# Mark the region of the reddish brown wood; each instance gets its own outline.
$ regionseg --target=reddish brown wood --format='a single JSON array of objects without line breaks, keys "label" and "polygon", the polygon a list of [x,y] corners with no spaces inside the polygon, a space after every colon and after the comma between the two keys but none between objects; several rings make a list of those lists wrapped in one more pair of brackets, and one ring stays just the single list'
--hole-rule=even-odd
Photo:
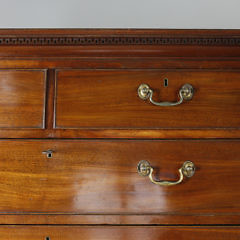
[{"label": "reddish brown wood", "polygon": [[32,139],[40,138],[62,138],[66,139],[71,138],[82,138],[86,139],[90,138],[99,139],[109,138],[114,139],[123,139],[121,138],[128,139],[173,139],[177,138],[186,139],[192,138],[193,139],[205,138],[206,139],[215,139],[217,138],[222,139],[229,138],[236,139],[240,138],[240,129],[208,129],[200,130],[192,129],[190,130],[180,129],[168,130],[170,129],[152,130],[143,130],[139,129],[135,130],[129,130],[121,129],[121,131],[112,129],[106,129],[102,130],[96,129],[58,129],[18,129],[17,131],[13,129],[0,129],[0,138],[34,138]]},{"label": "reddish brown wood", "polygon": [[0,214],[0,224],[29,224],[27,225],[36,224],[43,224],[54,225],[58,224],[63,225],[89,225],[93,224],[100,225],[107,225],[111,224],[118,225],[151,225],[155,224],[174,225],[217,225],[221,224],[230,225],[239,225],[239,219],[240,215],[235,213],[227,215],[226,214],[202,215],[196,215],[198,214],[191,215],[187,214],[177,215],[166,214],[144,215],[145,214],[137,215],[124,215],[102,214],[98,215],[90,214],[48,214],[50,213],[42,214],[31,214],[27,213],[21,214]]},{"label": "reddish brown wood", "polygon": [[25,58],[30,59],[36,57],[40,59],[45,58],[67,58],[90,57],[94,58],[96,57],[100,58],[107,57],[113,58],[114,57],[129,57],[127,58],[136,57],[144,58],[147,57],[158,57],[171,58],[175,57],[182,58],[182,57],[189,58],[208,59],[224,58],[239,58],[240,52],[240,47],[226,46],[181,46],[183,45],[175,46],[167,45],[161,46],[157,46],[145,45],[137,46],[139,45],[128,47],[130,46],[61,46],[20,46],[0,46],[0,58]]},{"label": "reddish brown wood", "polygon": [[97,56],[101,57],[112,56],[128,56],[140,56],[144,57],[148,56],[175,57],[173,56],[184,57],[195,57],[199,58],[212,57],[239,57],[240,51],[240,34],[239,30],[148,30],[58,30],[0,30],[0,57],[58,57]]},{"label": "reddish brown wood", "polygon": [[[0,34],[0,121],[0,211],[0,239],[46,239],[48,235],[51,239],[160,239],[240,239],[239,227],[156,227],[146,226],[155,224],[196,225],[228,225],[232,224],[239,225],[240,207],[239,178],[240,164],[238,159],[240,148],[239,108],[240,30],[73,30],[43,30],[31,29],[27,30],[1,29]],[[150,183],[149,179],[138,176],[136,168],[141,159],[147,160],[154,166],[156,178],[172,180],[178,178],[177,170],[185,160],[192,160],[197,166],[196,174],[179,185],[171,187],[161,187]],[[187,82],[192,84],[196,91],[193,100],[179,107],[162,109],[140,100],[137,95],[137,87],[144,82],[154,88],[154,99],[159,100],[176,101],[179,87]],[[54,150],[53,158],[48,158],[41,152],[48,149]],[[120,225],[114,226],[83,227],[78,224]],[[163,88],[162,84],[165,77],[169,78],[169,88]],[[33,224],[59,224],[59,226],[31,226]],[[8,140],[3,138],[32,138],[24,140]],[[3,224],[19,224],[23,226],[3,226]],[[124,224],[145,226],[119,226]],[[70,223],[77,226],[64,226]]]},{"label": "reddish brown wood", "polygon": [[53,68],[60,69],[64,68],[71,69],[159,69],[186,69],[207,70],[216,70],[220,71],[229,70],[239,70],[240,66],[240,62],[238,58],[222,58],[220,62],[218,58],[207,59],[195,58],[189,58],[183,57],[179,58],[157,57],[146,57],[142,58],[136,57],[126,57],[122,58],[114,57],[84,58],[66,58],[62,57],[56,58],[39,58],[35,59],[19,58],[15,57],[10,59],[0,58],[0,66],[3,68],[15,68],[19,69],[28,68]]},{"label": "reddish brown wood", "polygon": [[21,37],[26,35],[29,36],[34,37],[34,35],[39,36],[48,36],[55,35],[65,37],[62,35],[69,36],[79,35],[94,36],[109,36],[113,35],[119,36],[117,35],[130,36],[134,36],[139,35],[143,37],[150,36],[158,35],[162,36],[166,35],[167,36],[172,36],[174,39],[174,36],[179,36],[186,37],[187,35],[191,36],[195,36],[202,37],[200,36],[212,37],[212,38],[216,37],[220,37],[225,38],[230,36],[237,37],[240,35],[240,31],[236,29],[237,30],[229,29],[189,29],[173,29],[175,30],[167,29],[134,29],[129,29],[0,29],[0,34],[7,36],[17,36]]},{"label": "reddish brown wood", "polygon": [[[56,111],[55,122],[56,128],[98,128],[102,129],[117,128],[134,129],[138,128],[142,129],[181,128],[189,129],[216,128],[238,128],[240,125],[240,108],[238,104],[240,100],[240,87],[239,83],[240,79],[240,73],[227,71],[198,71],[190,70],[186,71],[180,70],[115,70],[63,70],[57,72],[56,93]],[[143,83],[148,84],[154,91],[154,100],[158,102],[165,101],[176,102],[179,98],[178,94],[179,90],[184,84],[188,83],[193,86],[195,91],[193,99],[178,106],[170,107],[161,107],[153,105],[148,101],[144,101],[139,98],[137,92],[138,87]],[[164,88],[164,80],[166,77],[169,82],[169,86]]]},{"label": "reddish brown wood", "polygon": [[48,82],[46,94],[47,97],[45,98],[47,99],[46,104],[46,128],[48,129],[52,129],[54,120],[53,121],[54,115],[54,101],[55,83],[55,72],[53,69],[49,69],[51,70],[48,70]]},{"label": "reddish brown wood", "polygon": [[211,239],[214,240],[238,240],[240,236],[240,231],[239,227],[155,227],[137,226],[139,227],[125,226],[120,227],[118,226],[96,227],[87,226],[89,227],[71,226],[2,226],[0,228],[0,239],[5,240],[24,240],[28,239],[35,240],[71,240],[75,239],[84,240],[86,239],[91,240],[130,240],[134,239],[145,240],[156,240],[154,239],[171,240],[179,239],[190,240],[194,239],[199,240]]},{"label": "reddish brown wood", "polygon": [[45,121],[44,117],[45,113],[45,90],[46,74],[44,70],[8,70],[2,69],[0,72],[0,94],[1,98],[0,105],[0,128],[44,128]]},{"label": "reddish brown wood", "polygon": [[[1,50],[0,68],[22,69],[36,68],[47,69],[52,69],[47,77],[53,78],[53,71],[60,68],[109,69],[128,69],[133,72],[132,68],[140,71],[151,71],[150,69],[163,69],[170,72],[189,69],[203,73],[215,70],[227,73],[232,70],[238,70],[240,66],[239,61],[239,44],[240,34],[239,30],[135,30],[37,30],[33,29],[29,30],[0,30]],[[46,119],[47,131],[23,130],[14,131],[10,130],[0,130],[0,137],[21,138],[52,138],[56,137],[71,138],[87,138],[91,137],[102,138],[218,138],[239,138],[240,136],[235,126],[227,129],[215,130],[219,121],[212,125],[212,130],[202,131],[195,128],[193,132],[188,128],[184,131],[178,129],[169,131],[161,130],[145,130],[141,129],[135,130],[128,129],[123,131],[113,130],[111,126],[107,126],[108,129],[85,129],[61,131],[57,130],[52,130],[52,117],[53,85],[49,84],[47,103],[48,115]],[[162,97],[173,98],[177,90],[173,87],[172,92]],[[238,117],[234,116],[236,120],[227,121],[225,115],[221,121],[225,119],[225,123],[230,125],[231,121],[235,121],[236,126]],[[83,38],[83,43],[73,40]],[[142,128],[150,128],[147,124]],[[121,41],[114,41],[117,37]],[[98,39],[104,39],[103,43]],[[156,89],[160,89],[158,83]],[[49,83],[54,81],[48,79]],[[55,43],[52,39],[56,39]],[[92,39],[96,39],[95,43]],[[88,119],[85,124],[89,122]]]},{"label": "reddish brown wood", "polygon": [[[1,191],[0,208],[1,213],[45,213],[80,214],[116,214],[133,215],[140,214],[155,215],[168,214],[167,218],[183,215],[204,216],[204,220],[209,215],[239,216],[240,212],[239,197],[239,175],[240,165],[238,159],[240,141],[131,141],[44,141],[13,141],[1,141],[0,147],[1,155],[0,169],[2,169],[0,177],[0,187]],[[138,162],[143,159],[148,160],[155,169],[156,178],[175,180],[179,177],[177,169],[187,160],[191,160],[196,164],[197,170],[195,175],[181,184],[170,187],[163,187],[152,184],[149,179],[139,176],[136,169]],[[41,152],[48,149],[54,150],[53,158],[49,159]],[[218,224],[222,223],[219,218]]]}]

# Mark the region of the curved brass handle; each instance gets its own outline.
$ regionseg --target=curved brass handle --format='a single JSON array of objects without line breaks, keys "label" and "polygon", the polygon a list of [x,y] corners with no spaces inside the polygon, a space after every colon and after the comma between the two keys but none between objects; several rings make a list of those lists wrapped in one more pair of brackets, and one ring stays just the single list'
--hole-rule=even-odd
[{"label": "curved brass handle", "polygon": [[145,100],[149,99],[152,104],[159,106],[175,106],[180,104],[184,101],[183,100],[189,101],[187,100],[191,100],[194,94],[194,90],[192,86],[193,85],[187,84],[183,85],[180,89],[179,91],[179,95],[180,99],[176,102],[157,102],[152,99],[153,95],[153,90],[146,84],[141,84],[138,89],[138,95],[141,99]]},{"label": "curved brass handle", "polygon": [[167,186],[176,185],[182,182],[184,178],[184,176],[189,178],[193,176],[195,172],[195,166],[193,162],[189,161],[184,162],[181,168],[179,170],[178,168],[179,174],[179,180],[175,181],[169,181],[161,180],[157,181],[153,179],[153,169],[148,161],[143,160],[139,162],[138,167],[138,173],[142,176],[148,176],[151,182],[155,184],[163,186]]}]

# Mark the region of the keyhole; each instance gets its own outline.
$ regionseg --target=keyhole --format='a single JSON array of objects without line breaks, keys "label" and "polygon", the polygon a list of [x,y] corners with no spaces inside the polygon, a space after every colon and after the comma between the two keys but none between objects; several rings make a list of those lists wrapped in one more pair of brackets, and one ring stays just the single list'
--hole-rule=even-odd
[{"label": "keyhole", "polygon": [[168,87],[168,79],[166,77],[164,80],[164,87]]},{"label": "keyhole", "polygon": [[53,155],[53,151],[51,150],[45,150],[47,151],[43,151],[42,154],[46,154],[47,158],[52,158]]},{"label": "keyhole", "polygon": [[45,240],[50,240],[50,237],[46,237]]}]

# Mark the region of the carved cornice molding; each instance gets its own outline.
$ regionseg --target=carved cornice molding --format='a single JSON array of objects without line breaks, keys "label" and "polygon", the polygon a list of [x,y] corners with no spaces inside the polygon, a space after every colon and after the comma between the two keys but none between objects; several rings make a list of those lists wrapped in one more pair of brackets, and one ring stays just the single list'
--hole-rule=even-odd
[{"label": "carved cornice molding", "polygon": [[227,37],[215,36],[208,37],[184,36],[182,37],[176,36],[61,36],[54,35],[52,36],[6,36],[0,35],[0,46],[66,46],[103,45],[114,45],[118,46],[123,45],[176,45],[211,46],[240,46],[240,36],[231,36]]}]

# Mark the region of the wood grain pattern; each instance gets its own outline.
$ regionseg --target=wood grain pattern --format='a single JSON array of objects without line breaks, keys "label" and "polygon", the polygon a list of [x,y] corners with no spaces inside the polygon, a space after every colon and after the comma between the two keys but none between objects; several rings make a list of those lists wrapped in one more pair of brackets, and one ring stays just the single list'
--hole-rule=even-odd
[{"label": "wood grain pattern", "polygon": [[[45,213],[88,214],[144,214],[153,214],[186,215],[240,215],[239,192],[239,174],[240,166],[238,157],[240,141],[156,141],[89,141],[55,140],[23,141],[1,141],[0,148],[1,154],[0,171],[0,213]],[[139,176],[136,169],[138,162],[143,159],[148,160],[156,171],[156,178],[173,180],[178,178],[177,169],[187,160],[193,161],[197,168],[196,174],[182,184],[170,187],[161,187],[150,183],[149,179]],[[47,158],[41,152],[47,149],[54,150],[53,158]]]},{"label": "wood grain pattern", "polygon": [[[55,120],[56,128],[115,128],[134,129],[138,128],[142,129],[181,128],[189,129],[216,128],[239,128],[240,124],[240,108],[238,104],[240,100],[240,73],[228,71],[198,71],[190,70],[186,71],[182,70],[117,70],[63,70],[57,72],[56,95],[56,115]],[[174,102],[178,101],[178,91],[184,84],[189,83],[194,87],[195,93],[193,99],[178,106],[170,107],[163,107],[155,106],[148,101],[144,101],[139,98],[137,94],[138,86],[143,83],[148,84],[154,91],[153,97],[155,101],[167,101]],[[164,80],[166,77],[169,82],[169,86],[164,88]]]},{"label": "wood grain pattern", "polygon": [[47,81],[46,96],[47,96],[46,99],[46,124],[45,128],[48,129],[52,129],[54,121],[53,122],[54,114],[54,101],[55,83],[55,70],[53,69],[49,69],[48,72]]},{"label": "wood grain pattern", "polygon": [[1,98],[0,103],[0,128],[44,128],[45,118],[45,90],[46,72],[43,70],[8,70],[0,69],[0,94]]},{"label": "wood grain pattern", "polygon": [[[0,239],[8,240],[25,239],[38,240],[85,239],[103,240],[141,239],[148,240],[157,239],[212,240],[240,239],[239,219],[240,215],[240,183],[239,179],[240,123],[239,106],[240,94],[240,30],[170,30],[64,29],[44,29],[0,29],[0,139]],[[178,168],[187,160],[193,161],[197,167],[195,175],[190,179],[185,179],[182,184],[170,187],[162,187],[152,184],[149,179],[138,175],[136,167],[140,160],[148,160],[154,168],[154,175],[157,179],[178,180]],[[158,101],[176,101],[179,88],[187,82],[195,87],[195,96],[191,101],[174,108],[159,108],[139,99],[137,95],[137,88],[142,83],[148,83],[154,90],[154,99]],[[48,158],[41,152],[48,149],[54,150],[53,158]],[[163,78],[168,78],[169,84],[168,88],[163,87]],[[27,138],[12,140],[8,138]]]},{"label": "wood grain pattern", "polygon": [[240,227],[150,227],[138,226],[140,227],[122,226],[93,227],[67,226],[0,226],[0,239],[5,240],[24,240],[28,239],[35,240],[73,240],[77,239],[82,240],[130,240],[134,239],[145,240],[153,240],[157,239],[166,240],[174,240],[176,239],[193,240],[191,239],[200,240],[210,239],[215,240],[238,240],[240,236]]},{"label": "wood grain pattern", "polygon": [[9,214],[0,214],[0,225],[12,224],[41,225],[57,225],[55,224],[64,225],[163,225],[209,225],[213,226],[224,225],[239,225],[239,219],[240,215],[235,213],[229,214],[217,214],[211,215],[207,214],[203,215],[193,214],[194,215],[184,214],[179,215],[165,214],[134,214],[129,215],[101,214],[63,214],[45,213],[47,214],[40,213],[36,214],[24,213]]},{"label": "wood grain pattern", "polygon": [[207,59],[209,58],[189,58],[184,56],[180,58],[176,57],[153,57],[155,58],[144,56],[146,57],[120,57],[115,56],[111,57],[93,57],[95,58],[88,57],[80,58],[63,57],[55,58],[57,57],[40,58],[28,58],[20,59],[16,57],[0,58],[0,67],[5,68],[19,69],[28,67],[29,68],[43,68],[60,69],[64,68],[71,69],[159,69],[182,69],[186,69],[207,70],[231,70],[239,70],[240,66],[240,62],[238,58],[222,58],[220,62],[218,58]]},{"label": "wood grain pattern", "polygon": [[[138,69],[142,71],[152,71],[149,69],[164,69],[171,72],[177,72],[179,69],[184,70],[194,69],[197,71],[208,72],[212,70],[226,72],[234,70],[239,70],[240,65],[239,60],[240,52],[240,48],[235,44],[240,35],[240,30],[123,30],[91,30],[87,29],[81,30],[48,30],[32,29],[26,30],[2,29],[0,32],[0,37],[5,38],[17,39],[14,45],[0,46],[0,64],[1,68],[9,68],[13,70],[21,68],[28,69],[51,69],[50,72],[60,68],[77,69],[123,69]],[[47,98],[48,110],[46,121],[47,131],[27,129],[10,130],[0,129],[0,138],[7,138],[105,138],[219,138],[240,138],[239,130],[234,127],[218,129],[189,129],[185,128],[185,130],[177,129],[166,130],[126,129],[120,131],[116,129],[91,129],[87,128],[62,130],[58,129],[53,130],[51,108],[53,99],[52,94],[53,85],[49,83],[47,91],[50,93]],[[103,37],[110,40],[113,37],[124,39],[130,38],[141,39],[140,43],[145,39],[160,38],[169,40],[168,45],[154,43],[140,44],[131,41],[131,48],[129,44],[121,44],[106,42],[102,45],[82,45],[77,43],[73,45],[66,43],[67,39],[75,37],[92,38],[99,38]],[[194,40],[190,45],[188,41],[180,46],[178,43],[179,38],[183,39]],[[42,44],[42,38],[45,42],[50,36],[51,40],[48,46]],[[175,93],[178,90],[173,87],[172,92],[172,97],[176,97]],[[64,38],[62,43],[58,41],[54,44],[54,36],[57,40]],[[166,99],[171,96],[168,92]],[[209,45],[206,39],[210,39]],[[38,39],[35,44],[34,38]],[[52,78],[52,73],[48,76]],[[159,89],[159,84],[155,89]],[[225,41],[226,38],[231,42]],[[235,117],[235,123],[238,123]]]},{"label": "wood grain pattern", "polygon": [[32,138],[30,139],[47,138],[52,139],[57,138],[61,138],[66,139],[73,138],[90,139],[88,138],[101,139],[154,139],[174,139],[178,138],[183,139],[197,139],[201,138],[208,139],[224,139],[228,138],[233,139],[240,139],[240,129],[176,129],[172,130],[172,129],[151,130],[133,129],[128,130],[123,129],[119,130],[120,129],[72,129],[51,129],[49,126],[49,129],[18,129],[17,131],[13,129],[0,129],[0,137],[3,138]]}]

